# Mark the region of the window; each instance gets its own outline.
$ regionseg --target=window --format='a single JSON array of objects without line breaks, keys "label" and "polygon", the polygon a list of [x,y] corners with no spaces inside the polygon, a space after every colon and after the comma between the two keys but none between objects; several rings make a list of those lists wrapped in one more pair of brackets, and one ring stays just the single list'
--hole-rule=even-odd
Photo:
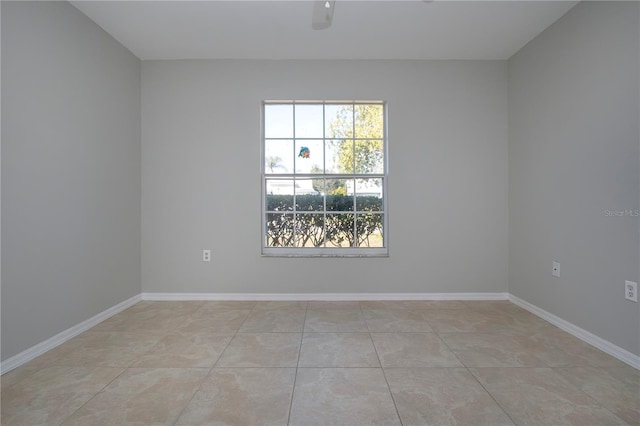
[{"label": "window", "polygon": [[262,220],[263,226],[262,249],[263,255],[296,256],[380,256],[388,254],[386,193],[387,173],[386,107],[383,102],[333,102],[282,101],[263,103],[262,116],[262,177],[263,197]]}]

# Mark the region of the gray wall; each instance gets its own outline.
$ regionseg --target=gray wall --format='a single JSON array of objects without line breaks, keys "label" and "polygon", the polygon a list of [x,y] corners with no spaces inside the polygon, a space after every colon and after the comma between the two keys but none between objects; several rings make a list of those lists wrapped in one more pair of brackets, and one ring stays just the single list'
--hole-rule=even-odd
[{"label": "gray wall", "polygon": [[[640,8],[637,2],[615,3],[583,2],[574,8],[509,60],[509,292],[609,341],[635,354],[640,354],[640,305],[623,299],[624,280],[638,281],[640,257],[639,218],[607,216],[607,211],[639,210],[640,178],[639,90]],[[551,264],[554,259],[561,262],[561,278],[551,277]]]},{"label": "gray wall", "polygon": [[67,2],[2,3],[2,347],[2,359],[6,359],[135,295],[140,294],[140,121],[140,61]]},{"label": "gray wall", "polygon": [[[264,293],[377,292],[505,292],[507,288],[507,61],[143,61],[143,95],[142,108],[143,292],[239,292]],[[389,258],[261,258],[260,173],[260,105],[264,99],[379,99],[388,101],[389,143]],[[213,259],[209,264],[201,261],[203,248],[212,248]]]}]

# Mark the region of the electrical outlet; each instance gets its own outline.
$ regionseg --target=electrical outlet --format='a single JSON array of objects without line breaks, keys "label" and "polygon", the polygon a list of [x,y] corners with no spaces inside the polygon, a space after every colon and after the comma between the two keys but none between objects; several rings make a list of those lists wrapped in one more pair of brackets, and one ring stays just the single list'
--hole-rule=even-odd
[{"label": "electrical outlet", "polygon": [[211,250],[203,250],[203,261],[206,262],[210,262],[211,260]]},{"label": "electrical outlet", "polygon": [[638,302],[638,291],[637,286],[639,285],[635,282],[629,281],[625,281],[625,299],[635,302]]},{"label": "electrical outlet", "polygon": [[552,266],[552,276],[556,277],[560,277],[560,263],[555,261],[553,261]]}]

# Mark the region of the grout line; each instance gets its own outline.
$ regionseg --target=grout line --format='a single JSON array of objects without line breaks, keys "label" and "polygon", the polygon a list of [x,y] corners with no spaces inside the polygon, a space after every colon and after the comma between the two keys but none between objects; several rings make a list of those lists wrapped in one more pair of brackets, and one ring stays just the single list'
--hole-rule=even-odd
[{"label": "grout line", "polygon": [[[127,371],[133,368],[155,368],[153,367],[134,367],[134,364],[138,361],[134,358],[127,366],[113,367],[88,366],[85,368],[122,368],[123,370],[117,376],[104,386],[97,392],[79,408],[73,412],[73,414],[65,419],[66,421],[73,415],[81,408],[98,395],[104,392],[107,387]],[[91,332],[102,333],[113,335],[119,335],[122,333],[143,333],[139,330],[113,330],[93,331],[89,329],[75,337],[79,337]],[[152,345],[145,351],[139,355],[140,357],[145,355],[150,352],[164,339],[171,334],[171,330],[167,333],[157,334],[157,342]],[[115,315],[124,313],[127,310],[125,310]],[[129,309],[136,305],[132,305]],[[64,367],[64,364],[59,366]],[[50,365],[55,367],[57,365]]]},{"label": "grout line", "polygon": [[403,422],[399,412],[399,410],[393,394],[390,388],[390,387],[386,374],[385,369],[381,367],[381,370],[387,386],[388,391],[394,405],[395,410],[401,425],[403,425]]},{"label": "grout line", "polygon": [[463,361],[456,353],[446,342],[441,336],[437,330],[433,327],[431,325],[427,319],[425,319],[425,320],[430,327],[438,338],[446,348],[447,350],[453,354],[460,363],[463,368],[468,368],[466,364]]},{"label": "grout line", "polygon": [[402,419],[400,415],[398,407],[392,392],[391,391],[389,383],[384,368],[382,367],[382,363],[378,352],[372,337],[371,332],[363,312],[362,305],[359,301],[359,307],[365,323],[366,328],[367,328],[370,340],[376,354],[376,356],[380,365],[380,369],[382,373],[386,383],[388,391],[395,408],[396,414],[401,425],[403,425]]},{"label": "grout line", "polygon": [[[591,395],[587,390],[583,390],[580,386],[570,381],[560,374],[555,371],[558,369],[578,369],[583,367],[578,366],[574,366],[568,367],[546,367],[548,368],[565,383],[575,389],[576,391],[585,395],[592,400],[599,406],[610,412],[614,416],[620,419],[623,423],[627,422],[619,416],[609,408],[609,404],[606,405],[594,396]],[[607,367],[593,366],[591,367],[599,370],[603,370]]]},{"label": "grout line", "polygon": [[240,329],[244,323],[249,317],[253,311],[253,307],[243,322],[236,330],[231,337],[229,341],[225,347],[215,361],[209,371],[207,375],[207,377],[209,376],[226,351],[233,341],[238,334]]},{"label": "grout line", "polygon": [[474,379],[491,398],[496,404],[505,414],[510,420],[514,425],[518,424],[515,420],[509,413],[499,402],[494,396],[481,382],[469,368],[465,368]]},{"label": "grout line", "polygon": [[[504,413],[514,425],[517,424],[515,420],[511,416],[505,409],[489,391],[479,380],[473,373],[470,369],[456,353],[455,351],[451,349],[444,339],[443,339],[435,328],[431,327],[439,338],[450,352],[454,354],[459,361],[463,367],[474,379]],[[465,303],[466,307],[465,311],[476,309],[474,307],[470,306],[470,304]],[[477,332],[466,332],[471,333],[477,334]]]},{"label": "grout line", "polygon": [[[191,403],[196,394],[200,391],[202,385],[207,379],[209,377],[218,361],[219,361],[237,334],[240,327],[238,327],[229,340],[226,345],[202,379],[193,393],[189,399],[175,419],[174,425],[178,422],[180,418]],[[204,302],[200,307],[190,314],[190,317],[197,311],[203,307]],[[247,314],[247,318],[251,314]]]},{"label": "grout line", "polygon": [[[473,373],[470,369],[456,353],[454,350],[452,350],[446,342],[440,335],[435,328],[431,327],[434,331],[438,337],[449,351],[457,358],[463,367],[474,379],[484,390],[492,399],[497,405],[501,409],[514,425],[517,424],[515,421],[490,392],[484,386]],[[474,309],[469,307],[466,309]],[[453,367],[456,368],[461,368],[459,367]]]},{"label": "grout line", "polygon": [[110,381],[102,387],[99,391],[94,394],[86,401],[79,407],[68,416],[62,419],[58,424],[62,425],[80,410],[99,395],[104,393],[105,389],[126,372],[130,367],[87,367],[92,369],[99,368],[123,368],[123,370]]},{"label": "grout line", "polygon": [[188,401],[180,411],[175,418],[175,421],[173,422],[174,426],[178,421],[186,409],[191,403],[196,394],[198,393],[202,385],[209,375],[210,369],[208,373],[203,376],[203,377],[198,384],[198,385],[191,396]]},{"label": "grout line", "polygon": [[308,309],[308,301],[305,306],[305,314],[303,319],[302,330],[300,341],[299,351],[297,359],[296,367],[290,402],[287,420],[287,425],[289,425],[290,421],[292,408],[297,379],[299,368],[301,353],[302,346],[304,338],[304,332],[305,328]]}]

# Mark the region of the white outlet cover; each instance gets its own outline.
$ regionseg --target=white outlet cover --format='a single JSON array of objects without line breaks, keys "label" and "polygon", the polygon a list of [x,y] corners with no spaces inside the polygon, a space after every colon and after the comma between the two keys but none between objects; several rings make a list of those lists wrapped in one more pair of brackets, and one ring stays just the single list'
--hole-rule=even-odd
[{"label": "white outlet cover", "polygon": [[635,302],[638,302],[638,284],[635,282],[629,281],[625,281],[625,299]]},{"label": "white outlet cover", "polygon": [[206,262],[210,262],[211,260],[211,250],[203,250],[203,261]]},{"label": "white outlet cover", "polygon": [[552,276],[556,277],[560,277],[560,263],[555,261],[553,261],[552,268]]}]

